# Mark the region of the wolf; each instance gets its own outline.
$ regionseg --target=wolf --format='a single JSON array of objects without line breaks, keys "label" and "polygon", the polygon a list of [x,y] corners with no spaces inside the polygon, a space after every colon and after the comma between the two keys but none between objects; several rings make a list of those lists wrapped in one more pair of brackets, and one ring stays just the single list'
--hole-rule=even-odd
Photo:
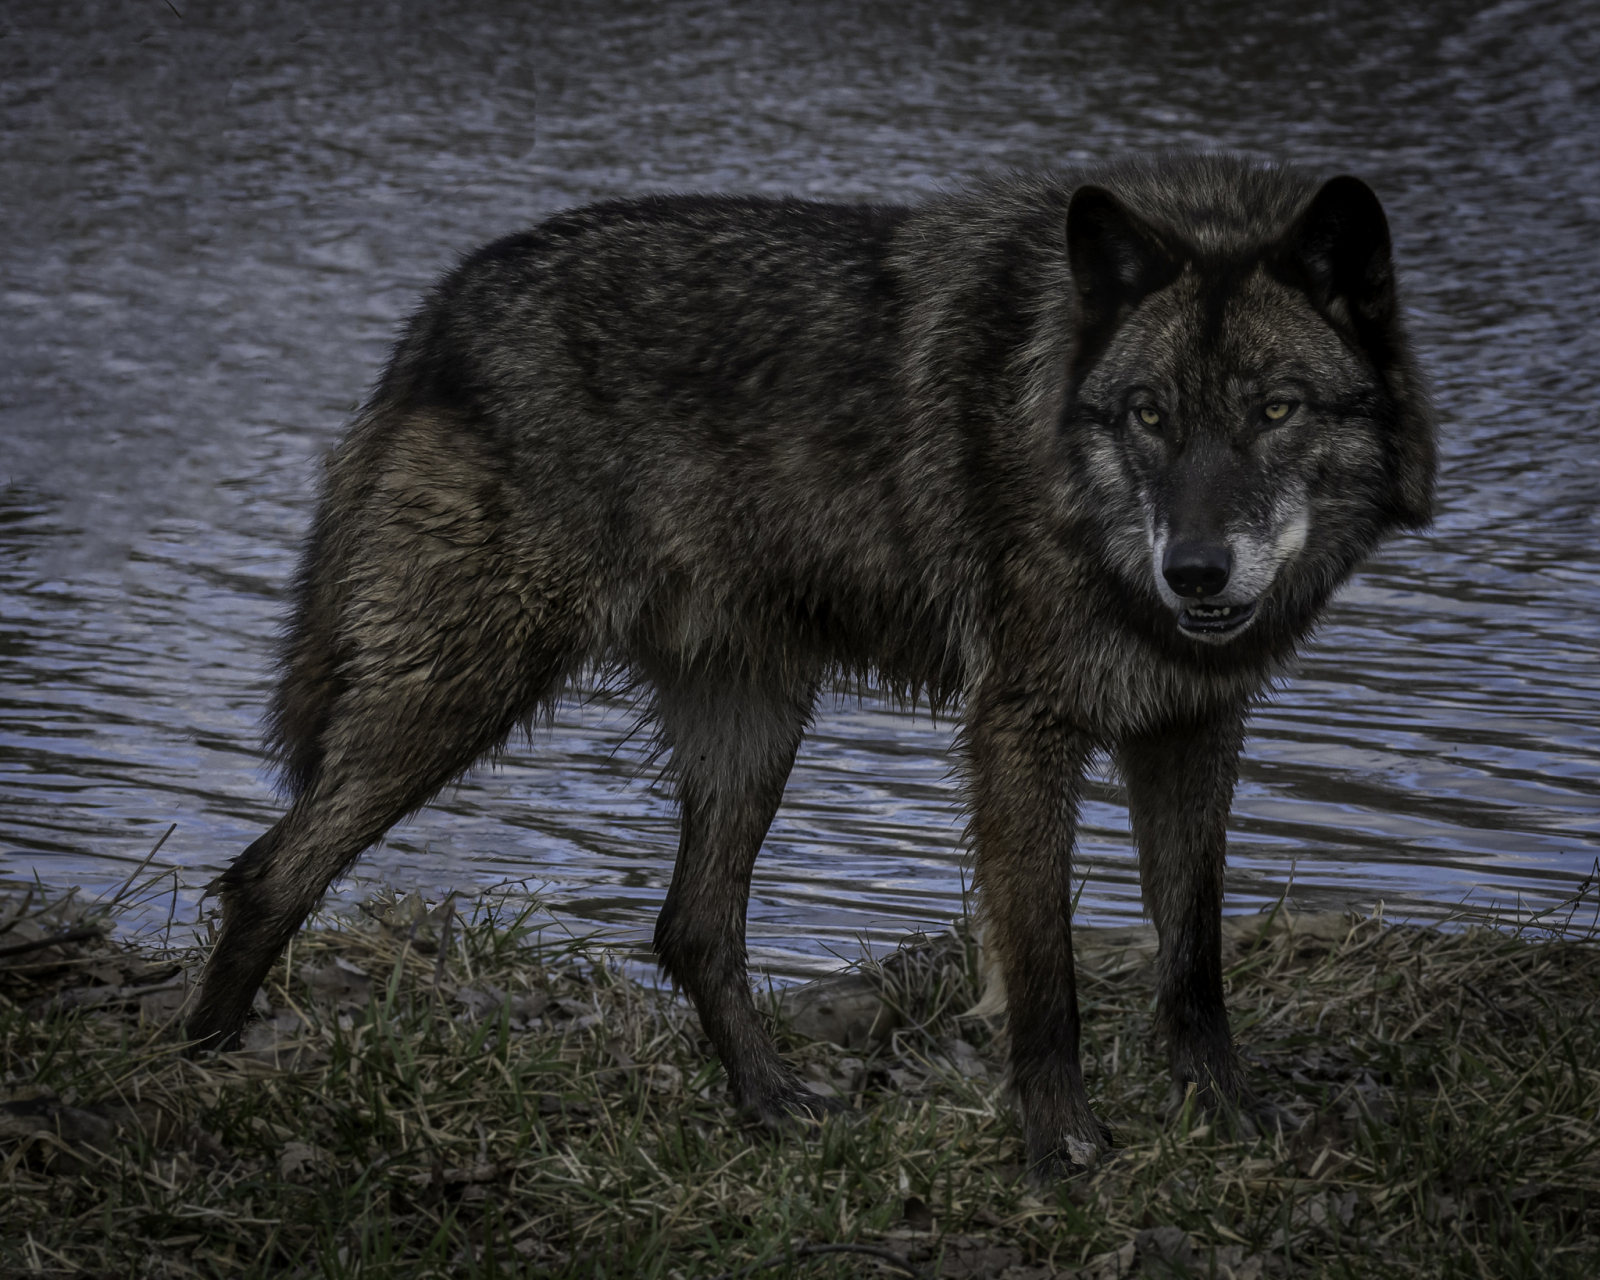
[{"label": "wolf", "polygon": [[1335,590],[1385,537],[1429,523],[1436,462],[1434,413],[1401,317],[1388,221],[1363,181],[1213,155],[1118,164],[1098,171],[997,176],[915,207],[686,195],[614,201],[566,212],[468,255],[421,304],[327,468],[297,581],[268,728],[290,806],[217,880],[224,919],[187,1032],[201,1047],[231,1044],[270,965],[334,879],[392,826],[598,670],[633,681],[663,751],[682,824],[676,862],[653,938],[661,967],[694,1003],[738,1105],[771,1124],[823,1108],[779,1057],[752,1000],[743,934],[751,872],[819,694],[842,681],[959,714],[962,771],[984,934],[1007,988],[1009,1077],[1032,1168],[1044,1180],[1091,1165],[1111,1140],[1084,1091],[1070,923],[1075,822],[1090,761],[1108,757],[1125,783],[1145,905],[1159,933],[1158,1016],[1175,1078],[1221,1109],[1250,1100],[1224,1004],[1220,935],[1226,828],[1248,710],[1285,668]]}]

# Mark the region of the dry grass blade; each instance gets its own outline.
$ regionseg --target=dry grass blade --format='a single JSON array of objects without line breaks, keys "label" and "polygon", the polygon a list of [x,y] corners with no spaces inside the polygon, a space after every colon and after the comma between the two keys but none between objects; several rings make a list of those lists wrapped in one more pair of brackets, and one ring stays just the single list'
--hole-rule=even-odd
[{"label": "dry grass blade", "polygon": [[108,911],[117,907],[133,889],[138,878],[151,863],[176,829],[177,823],[173,822],[159,838],[150,851],[134,869],[107,902],[105,907]]}]

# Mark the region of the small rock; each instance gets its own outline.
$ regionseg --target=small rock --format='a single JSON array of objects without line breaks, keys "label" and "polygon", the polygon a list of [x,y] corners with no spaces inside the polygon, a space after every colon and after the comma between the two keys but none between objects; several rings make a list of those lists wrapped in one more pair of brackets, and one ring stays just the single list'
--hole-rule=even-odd
[{"label": "small rock", "polygon": [[497,988],[491,986],[483,988],[461,987],[456,990],[454,1000],[465,1008],[469,1017],[475,1020],[498,1012],[506,997],[504,992]]},{"label": "small rock", "polygon": [[30,1160],[57,1174],[71,1176],[86,1172],[96,1163],[96,1155],[113,1151],[116,1127],[110,1119],[96,1113],[61,1104],[46,1095],[0,1104],[0,1140],[32,1145]]},{"label": "small rock", "polygon": [[914,1092],[922,1089],[926,1082],[925,1077],[911,1071],[899,1068],[891,1068],[885,1073],[891,1082],[897,1089],[907,1092]]},{"label": "small rock", "polygon": [[412,893],[393,898],[379,897],[362,905],[362,910],[377,921],[391,935],[403,938],[421,954],[434,954],[452,924],[455,913],[453,893],[431,908],[420,894]]},{"label": "small rock", "polygon": [[29,1136],[42,1132],[50,1133],[69,1144],[90,1146],[102,1151],[109,1151],[115,1135],[115,1124],[110,1120],[94,1113],[40,1098],[35,1100],[0,1104],[0,1137],[12,1138]]},{"label": "small rock", "polygon": [[126,1104],[104,1105],[97,1108],[110,1121],[127,1133],[141,1133],[158,1147],[166,1146],[188,1135],[174,1115],[151,1101],[141,1100]]},{"label": "small rock", "polygon": [[846,1049],[871,1049],[886,1042],[891,1032],[900,1025],[899,1015],[886,1003],[876,982],[862,974],[850,973],[805,984],[785,992],[780,1003],[781,1012],[796,1033],[812,1040],[830,1042]]},{"label": "small rock", "polygon": [[174,1019],[184,1008],[191,993],[186,982],[159,986],[147,993],[139,996],[138,1005],[141,1019],[149,1024],[164,1024]]},{"label": "small rock", "polygon": [[973,1079],[987,1079],[988,1075],[987,1067],[971,1044],[961,1039],[950,1039],[941,1043],[946,1053],[951,1067],[964,1078]]},{"label": "small rock", "polygon": [[248,1025],[241,1039],[240,1054],[284,1070],[295,1070],[310,1063],[316,1051],[302,1039],[302,1034],[306,1025],[299,1015],[291,1011],[280,1011],[273,1018]]},{"label": "small rock", "polygon": [[1164,1226],[1140,1231],[1134,1238],[1134,1244],[1141,1259],[1151,1259],[1165,1264],[1167,1270],[1183,1275],[1195,1267],[1195,1257],[1192,1245],[1187,1233],[1180,1228],[1173,1226]]},{"label": "small rock", "polygon": [[1102,1253],[1092,1258],[1075,1272],[1069,1273],[1076,1280],[1123,1280],[1134,1275],[1138,1264],[1138,1251],[1135,1242],[1130,1240],[1118,1250]]},{"label": "small rock", "polygon": [[1023,1260],[1022,1249],[1014,1245],[1000,1244],[975,1237],[959,1236],[947,1236],[944,1241],[943,1259],[939,1275],[954,1280],[984,1280],[1008,1268],[1021,1265]]},{"label": "small rock", "polygon": [[345,958],[336,956],[328,963],[316,966],[304,964],[298,971],[298,976],[316,995],[344,1003],[365,1004],[371,997],[372,979],[364,970]]},{"label": "small rock", "polygon": [[285,1180],[298,1182],[305,1181],[331,1164],[331,1155],[316,1145],[297,1141],[290,1141],[284,1146],[280,1159],[280,1173]]},{"label": "small rock", "polygon": [[1344,912],[1298,913],[1280,909],[1252,915],[1223,917],[1223,934],[1225,946],[1231,943],[1234,952],[1245,952],[1262,943],[1282,938],[1288,940],[1297,956],[1306,957],[1329,951],[1344,943],[1355,923],[1354,918]]},{"label": "small rock", "polygon": [[1263,1280],[1266,1260],[1262,1254],[1246,1255],[1243,1246],[1231,1245],[1216,1249],[1209,1261],[1214,1267],[1216,1280]]},{"label": "small rock", "polygon": [[1085,969],[1105,976],[1142,970],[1154,964],[1158,948],[1158,940],[1153,926],[1143,925],[1114,929],[1082,929],[1074,931],[1075,960]]}]

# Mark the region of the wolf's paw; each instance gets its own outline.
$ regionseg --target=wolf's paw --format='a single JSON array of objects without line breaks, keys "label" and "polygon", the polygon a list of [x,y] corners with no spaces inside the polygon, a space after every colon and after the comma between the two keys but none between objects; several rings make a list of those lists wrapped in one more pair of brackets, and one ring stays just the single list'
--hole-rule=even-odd
[{"label": "wolf's paw", "polygon": [[1036,1186],[1047,1187],[1063,1180],[1093,1171],[1113,1146],[1113,1133],[1106,1124],[1090,1116],[1090,1137],[1067,1133],[1053,1141],[1041,1140],[1038,1135],[1030,1134],[1028,1140],[1028,1177]]},{"label": "wolf's paw", "polygon": [[217,1017],[207,1017],[203,1011],[189,1018],[182,1028],[182,1033],[186,1042],[183,1047],[184,1055],[191,1058],[210,1052],[227,1052],[239,1047],[245,1023],[245,1018]]},{"label": "wolf's paw", "polygon": [[758,1098],[746,1098],[739,1103],[739,1112],[762,1128],[776,1132],[785,1132],[812,1127],[833,1116],[843,1113],[847,1108],[843,1099],[821,1095],[808,1089],[797,1079],[791,1078],[778,1087],[768,1091]]}]

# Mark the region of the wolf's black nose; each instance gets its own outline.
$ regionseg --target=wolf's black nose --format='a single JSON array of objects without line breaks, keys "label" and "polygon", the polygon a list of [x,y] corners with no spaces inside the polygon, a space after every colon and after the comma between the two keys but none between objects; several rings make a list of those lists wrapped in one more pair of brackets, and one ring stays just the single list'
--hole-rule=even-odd
[{"label": "wolf's black nose", "polygon": [[1187,542],[1168,546],[1163,558],[1162,573],[1170,587],[1178,596],[1200,598],[1218,595],[1226,586],[1231,572],[1231,553],[1224,543]]}]

